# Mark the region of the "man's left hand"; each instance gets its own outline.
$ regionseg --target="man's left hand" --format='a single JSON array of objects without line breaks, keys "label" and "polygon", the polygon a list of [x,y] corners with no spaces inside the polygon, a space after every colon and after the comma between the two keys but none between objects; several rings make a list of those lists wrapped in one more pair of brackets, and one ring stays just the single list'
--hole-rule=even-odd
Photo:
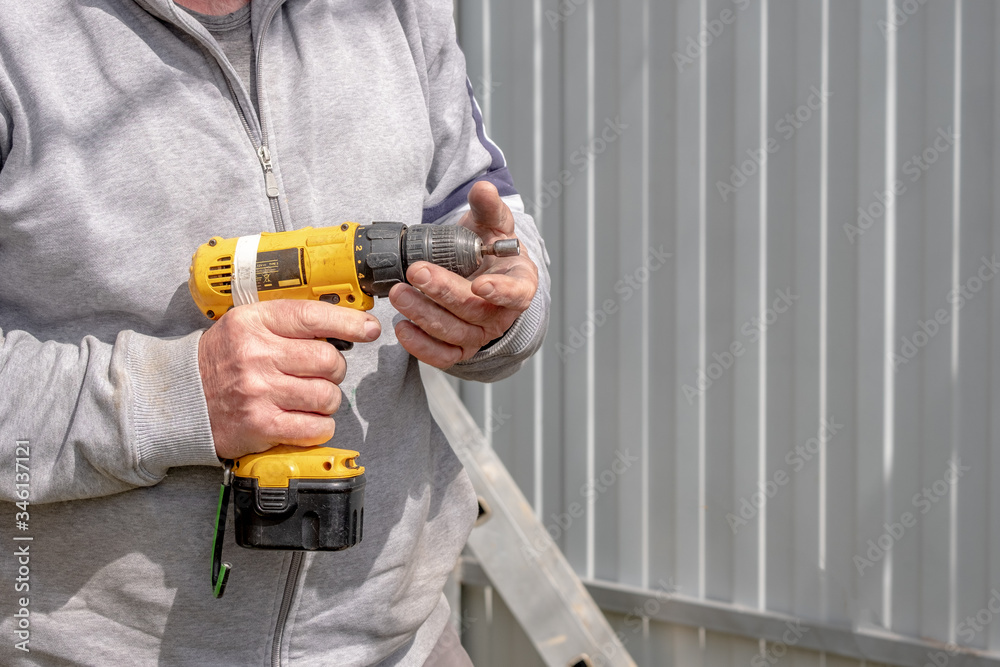
[{"label": "man's left hand", "polygon": [[[397,339],[410,354],[430,365],[443,369],[472,357],[486,344],[503,336],[520,314],[528,308],[538,287],[538,268],[522,249],[520,256],[500,258],[487,256],[481,268],[469,280],[428,262],[417,262],[407,269],[409,285],[400,283],[391,289],[389,297],[394,307],[407,318],[394,325]],[[467,197],[471,208],[458,223],[478,234],[486,245],[497,240],[516,238],[513,215],[492,184],[480,181],[474,185]]]}]

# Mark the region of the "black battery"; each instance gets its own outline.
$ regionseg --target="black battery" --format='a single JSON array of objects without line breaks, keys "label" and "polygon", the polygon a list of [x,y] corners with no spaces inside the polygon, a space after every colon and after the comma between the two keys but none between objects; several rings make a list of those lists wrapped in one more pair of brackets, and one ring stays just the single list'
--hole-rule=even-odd
[{"label": "black battery", "polygon": [[262,549],[338,551],[349,548],[360,542],[363,536],[365,475],[336,479],[289,479],[287,488],[260,487],[257,478],[233,476],[232,487],[234,502],[236,542],[240,547]]}]

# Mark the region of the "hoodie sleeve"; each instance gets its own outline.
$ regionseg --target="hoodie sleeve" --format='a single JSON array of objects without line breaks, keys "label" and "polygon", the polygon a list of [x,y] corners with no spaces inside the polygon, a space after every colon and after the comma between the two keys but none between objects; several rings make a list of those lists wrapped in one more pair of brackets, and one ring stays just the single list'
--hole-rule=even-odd
[{"label": "hoodie sleeve", "polygon": [[[34,504],[104,496],[160,482],[170,467],[189,465],[218,465],[198,364],[198,345],[202,331],[174,339],[160,339],[123,330],[112,345],[89,335],[76,344],[40,340],[26,331],[5,329],[5,312],[0,312],[0,501],[29,501]],[[0,68],[0,185],[4,184],[3,169],[17,139],[14,117],[3,100],[8,99],[9,87]]]},{"label": "hoodie sleeve", "polygon": [[538,268],[538,289],[532,302],[501,339],[484,348],[473,357],[450,368],[446,372],[462,379],[490,382],[512,375],[541,345],[548,325],[550,301],[549,261],[545,246],[532,217],[525,212],[523,203],[515,188],[503,153],[486,133],[481,112],[467,76],[465,57],[457,44],[451,2],[437,2],[430,19],[422,23],[422,37],[426,48],[428,101],[435,148],[434,157],[428,178],[423,223],[456,224],[468,207],[468,193],[476,182],[486,180],[492,182],[513,213],[517,235],[525,252]]},{"label": "hoodie sleeve", "polygon": [[[201,331],[180,338],[159,339],[124,330],[111,345],[88,336],[78,345],[41,341],[22,331],[0,331],[0,390],[5,394],[0,403],[0,465],[11,474],[0,475],[0,500],[23,500],[29,488],[31,504],[104,496],[159,482],[170,467],[188,465],[218,465],[197,359]],[[15,469],[27,475],[14,476]]]}]

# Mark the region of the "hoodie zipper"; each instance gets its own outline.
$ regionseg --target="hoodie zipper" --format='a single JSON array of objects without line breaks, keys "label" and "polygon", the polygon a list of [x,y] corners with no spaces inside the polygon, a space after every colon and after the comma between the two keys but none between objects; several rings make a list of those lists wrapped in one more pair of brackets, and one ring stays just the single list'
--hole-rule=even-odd
[{"label": "hoodie zipper", "polygon": [[[277,180],[273,172],[273,165],[266,141],[258,142],[254,135],[241,106],[238,101],[235,89],[227,77],[225,77],[232,97],[236,102],[236,110],[246,133],[257,153],[258,158],[264,173],[266,191],[270,204],[272,216],[276,231],[285,231],[284,225],[277,199],[280,193],[278,187]],[[258,77],[258,108],[260,104],[259,93],[260,89],[259,76]],[[262,132],[262,136],[267,137]]]},{"label": "hoodie zipper", "polygon": [[237,113],[243,127],[255,150],[262,169],[265,181],[266,193],[269,200],[272,216],[276,232],[285,231],[283,220],[278,200],[280,193],[277,181],[273,171],[273,164],[267,141],[267,129],[264,115],[259,110],[263,108],[263,98],[262,55],[264,38],[271,21],[282,3],[279,2],[273,6],[265,19],[260,38],[255,54],[256,58],[257,116],[260,128],[260,141],[255,137],[229,76],[225,77],[231,96],[235,103]]},{"label": "hoodie zipper", "polygon": [[297,551],[292,553],[288,576],[286,580],[275,628],[271,652],[271,667],[281,667],[281,648],[285,627],[296,587],[298,576],[302,565],[303,552]]},{"label": "hoodie zipper", "polygon": [[267,144],[267,127],[263,111],[264,85],[262,70],[264,40],[271,21],[282,3],[278,2],[272,6],[264,21],[256,51],[256,79],[258,116],[261,132],[261,145],[258,149],[258,156],[264,171],[266,190],[270,202],[277,231],[285,231],[278,200],[279,193],[276,176],[274,176],[270,153]]}]

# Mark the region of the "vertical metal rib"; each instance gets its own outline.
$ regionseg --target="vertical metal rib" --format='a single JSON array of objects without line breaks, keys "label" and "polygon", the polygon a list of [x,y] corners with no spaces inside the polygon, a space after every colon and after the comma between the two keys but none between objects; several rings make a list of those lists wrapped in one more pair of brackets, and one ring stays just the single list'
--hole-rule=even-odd
[{"label": "vertical metal rib", "polygon": [[[885,206],[884,332],[883,448],[883,517],[888,523],[893,520],[893,496],[892,492],[895,436],[895,374],[892,361],[895,335],[896,229],[895,200]],[[895,30],[887,30],[886,35],[885,187],[887,192],[895,191],[897,130],[896,123],[897,89],[897,43]],[[883,588],[882,611],[883,623],[886,628],[892,628],[892,609],[893,551],[889,549],[883,560]],[[893,16],[894,0],[886,0],[887,22]]]}]

